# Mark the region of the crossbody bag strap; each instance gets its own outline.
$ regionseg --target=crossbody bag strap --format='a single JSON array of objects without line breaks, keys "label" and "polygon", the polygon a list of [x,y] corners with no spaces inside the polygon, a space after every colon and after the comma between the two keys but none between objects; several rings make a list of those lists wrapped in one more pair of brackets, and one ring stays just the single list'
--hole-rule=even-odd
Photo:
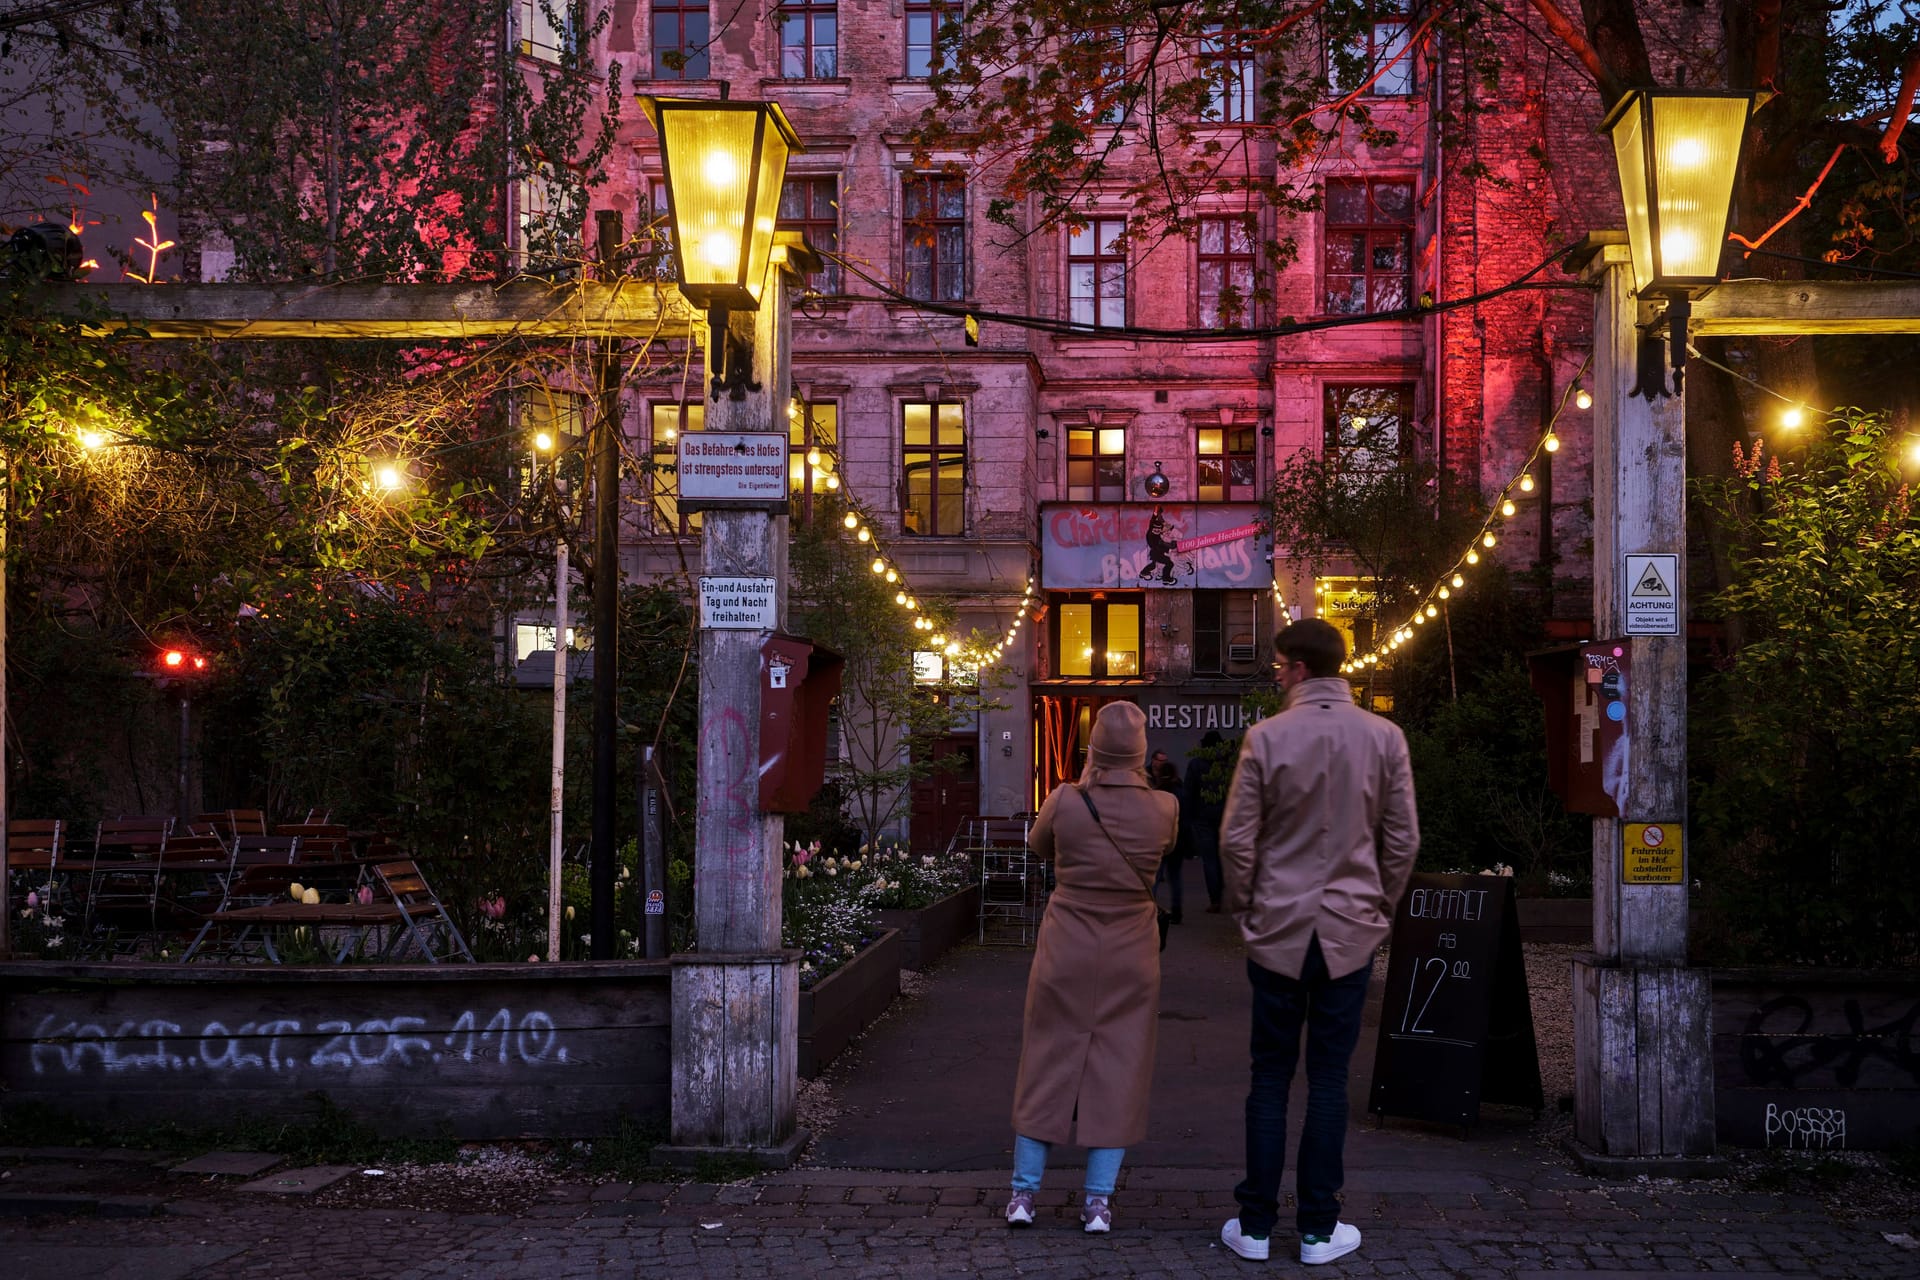
[{"label": "crossbody bag strap", "polygon": [[1116,842],[1106,828],[1085,786],[1076,784],[1075,789],[1081,797],[1087,808],[1090,815],[1116,853],[1139,880],[1150,898],[1154,897],[1153,884],[1149,878],[1141,874],[1138,868],[1120,851]]}]

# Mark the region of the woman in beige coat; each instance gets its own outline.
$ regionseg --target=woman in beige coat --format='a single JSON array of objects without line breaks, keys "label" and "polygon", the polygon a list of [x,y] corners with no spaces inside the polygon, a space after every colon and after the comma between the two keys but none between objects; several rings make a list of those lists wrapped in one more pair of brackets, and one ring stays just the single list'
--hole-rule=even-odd
[{"label": "woman in beige coat", "polygon": [[1151,889],[1160,861],[1176,842],[1179,801],[1171,794],[1150,789],[1145,770],[1145,716],[1130,702],[1103,706],[1092,730],[1087,766],[1078,785],[1059,786],[1044,801],[1029,835],[1034,852],[1056,861],[1056,884],[1041,925],[1028,986],[1013,1115],[1016,1138],[1013,1192],[1005,1214],[1010,1225],[1029,1225],[1050,1145],[1072,1140],[1089,1149],[1082,1222],[1088,1233],[1111,1229],[1110,1197],[1125,1149],[1144,1138],[1155,1051],[1160,980],[1157,908]]}]

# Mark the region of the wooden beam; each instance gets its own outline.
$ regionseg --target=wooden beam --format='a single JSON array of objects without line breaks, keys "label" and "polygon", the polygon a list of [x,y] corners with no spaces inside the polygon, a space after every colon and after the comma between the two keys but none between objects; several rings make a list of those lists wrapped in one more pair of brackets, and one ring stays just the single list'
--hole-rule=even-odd
[{"label": "wooden beam", "polygon": [[1807,334],[1920,334],[1920,281],[1796,281],[1740,280],[1719,285],[1693,303],[1691,333],[1694,337],[1767,336]]},{"label": "wooden beam", "polygon": [[542,337],[681,338],[705,329],[700,317],[672,285],[628,280],[610,284],[593,281],[557,283],[522,280],[496,286],[481,284],[273,284],[63,285],[50,289],[52,311],[85,320],[88,334],[103,336],[133,328],[157,339],[227,338],[232,339],[341,338],[410,340],[515,336]]}]

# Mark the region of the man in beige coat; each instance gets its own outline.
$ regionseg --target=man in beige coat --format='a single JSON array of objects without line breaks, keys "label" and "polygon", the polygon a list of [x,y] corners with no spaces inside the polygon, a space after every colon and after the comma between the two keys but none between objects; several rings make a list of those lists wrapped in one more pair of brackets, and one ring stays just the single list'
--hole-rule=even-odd
[{"label": "man in beige coat", "polygon": [[1419,841],[1407,744],[1396,724],[1356,706],[1340,670],[1346,659],[1345,638],[1327,622],[1309,618],[1290,625],[1276,639],[1286,709],[1247,731],[1226,802],[1220,848],[1227,908],[1245,939],[1252,989],[1252,1081],[1245,1112],[1248,1173],[1235,1192],[1242,1210],[1222,1227],[1221,1240],[1244,1259],[1268,1259],[1285,1157],[1286,1108],[1305,1023],[1309,1091],[1297,1165],[1297,1222],[1302,1263],[1327,1263],[1359,1247],[1360,1232],[1338,1219],[1337,1194],[1342,1186],[1349,1061],[1357,1040],[1373,956],[1390,932],[1394,911],[1412,873]]}]

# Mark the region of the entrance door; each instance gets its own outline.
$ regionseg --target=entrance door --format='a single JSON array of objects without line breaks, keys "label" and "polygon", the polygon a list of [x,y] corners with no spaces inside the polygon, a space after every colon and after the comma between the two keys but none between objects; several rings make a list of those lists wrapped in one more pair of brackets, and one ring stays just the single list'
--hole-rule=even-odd
[{"label": "entrance door", "polygon": [[971,734],[958,734],[937,739],[917,758],[934,766],[929,775],[917,778],[912,785],[911,845],[918,852],[937,852],[946,849],[963,821],[979,812],[980,794],[976,738]]}]

